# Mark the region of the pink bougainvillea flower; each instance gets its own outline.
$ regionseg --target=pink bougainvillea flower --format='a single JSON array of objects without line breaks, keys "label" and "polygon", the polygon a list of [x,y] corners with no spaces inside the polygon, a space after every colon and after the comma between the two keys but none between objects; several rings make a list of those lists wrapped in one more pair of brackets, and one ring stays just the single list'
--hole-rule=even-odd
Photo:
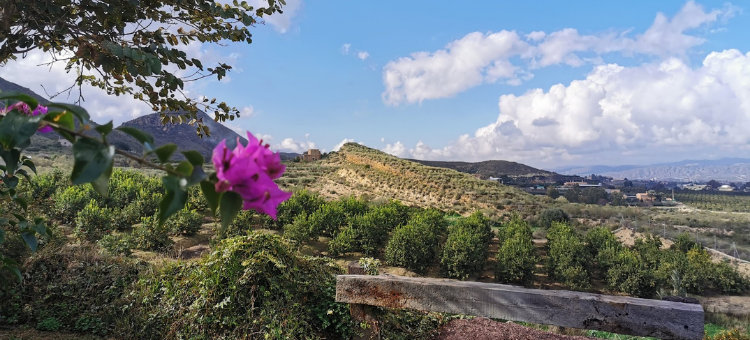
[{"label": "pink bougainvillea flower", "polygon": [[237,146],[232,150],[227,148],[225,140],[219,143],[213,151],[212,160],[217,172],[218,181],[216,187],[216,192],[232,191],[240,195],[243,200],[243,209],[247,210],[252,209],[276,219],[277,205],[291,197],[292,193],[282,191],[273,180],[279,178],[285,170],[285,165],[281,164],[279,155],[272,152],[267,144],[265,145],[248,132],[248,142],[245,148],[237,139]]},{"label": "pink bougainvillea flower", "polygon": [[[9,112],[16,109],[27,115],[34,116],[42,114],[46,114],[49,108],[39,105],[38,105],[36,109],[32,112],[30,108],[25,102],[19,102],[12,105],[7,108],[2,112]],[[45,126],[38,129],[38,131],[44,133],[52,131],[52,128],[49,126]]]}]

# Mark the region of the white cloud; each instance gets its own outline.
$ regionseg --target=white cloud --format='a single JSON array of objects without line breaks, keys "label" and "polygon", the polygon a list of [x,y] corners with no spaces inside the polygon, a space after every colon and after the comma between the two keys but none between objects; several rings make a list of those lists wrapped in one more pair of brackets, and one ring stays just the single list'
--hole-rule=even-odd
[{"label": "white cloud", "polygon": [[361,60],[363,61],[365,60],[369,57],[369,53],[366,51],[360,51],[357,53],[357,57]]},{"label": "white cloud", "polygon": [[384,137],[380,137],[382,138],[380,139],[382,143],[385,143],[385,138]]},{"label": "white cloud", "polygon": [[334,146],[332,150],[333,151],[339,151],[339,150],[344,144],[352,142],[356,142],[355,141],[354,139],[344,139],[339,143]]},{"label": "white cloud", "polygon": [[348,56],[351,45],[352,44],[345,43],[347,44],[343,44],[341,48],[341,53]]},{"label": "white cloud", "polygon": [[736,50],[709,53],[700,66],[694,68],[677,58],[627,68],[614,64],[597,66],[583,79],[552,86],[549,90],[533,89],[521,95],[502,95],[499,100],[500,113],[496,121],[479,129],[472,135],[463,135],[441,149],[434,149],[421,142],[407,152],[400,142],[387,145],[384,151],[402,156],[426,159],[453,159],[472,160],[505,159],[536,163],[559,162],[574,159],[600,163],[605,159],[622,162],[624,157],[646,157],[655,151],[676,157],[687,155],[695,157],[734,156],[750,151],[750,55]]},{"label": "white cloud", "polygon": [[306,139],[309,138],[310,134],[308,133],[307,133],[304,135]]},{"label": "white cloud", "polygon": [[[627,36],[629,31],[619,32],[613,31],[589,35],[580,35],[576,29],[567,28],[548,34],[538,31],[527,34],[524,41],[515,31],[503,31],[492,33],[473,32],[446,45],[444,49],[433,52],[417,52],[390,62],[383,68],[383,81],[385,88],[382,97],[385,103],[391,105],[422,102],[427,99],[447,98],[481,84],[503,81],[511,85],[517,85],[533,76],[528,70],[562,64],[578,67],[587,64],[602,64],[601,55],[616,52],[627,56],[638,54],[663,58],[673,56],[682,57],[692,48],[704,43],[705,39],[684,33],[732,15],[736,10],[730,6],[708,12],[693,1],[688,1],[671,20],[659,12],[652,25],[643,33],[632,38]],[[514,58],[520,58],[525,64],[513,65]],[[595,53],[593,58],[583,58],[582,54]]]},{"label": "white cloud", "polygon": [[388,144],[381,150],[389,154],[399,157],[404,158],[408,158],[410,154],[404,144],[399,141],[396,142],[392,144]]},{"label": "white cloud", "polygon": [[256,113],[256,112],[253,106],[246,106],[241,109],[240,117],[250,117],[255,115]]},{"label": "white cloud", "polygon": [[316,144],[312,142],[308,141],[298,141],[291,138],[285,138],[279,143],[272,146],[272,149],[279,151],[302,153],[309,149],[313,149],[317,148]]},{"label": "white cloud", "polygon": [[528,39],[526,40],[534,41],[538,41],[543,39],[546,37],[546,33],[542,31],[534,31],[524,36]]},{"label": "white cloud", "polygon": [[[292,24],[292,19],[300,12],[303,5],[302,0],[286,0],[286,5],[282,6],[283,14],[275,13],[267,17],[262,18],[265,22],[272,25],[277,32],[282,33],[286,33]],[[255,8],[262,7],[268,7],[268,0],[249,0],[248,3]]]}]

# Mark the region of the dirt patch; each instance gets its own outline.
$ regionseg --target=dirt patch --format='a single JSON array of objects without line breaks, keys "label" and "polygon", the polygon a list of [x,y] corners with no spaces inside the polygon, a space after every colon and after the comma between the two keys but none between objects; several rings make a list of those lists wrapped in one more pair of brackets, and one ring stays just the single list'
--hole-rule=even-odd
[{"label": "dirt patch", "polygon": [[205,244],[200,244],[184,249],[178,253],[177,258],[185,260],[189,259],[193,259],[201,257],[204,253],[210,252],[210,247]]},{"label": "dirt patch", "polygon": [[534,329],[510,322],[499,322],[484,318],[452,320],[438,331],[440,333],[432,340],[456,340],[461,339],[484,340],[514,340],[537,339],[541,340],[550,339],[594,339],[588,337],[561,335]]},{"label": "dirt patch", "polygon": [[706,312],[721,313],[739,316],[746,316],[750,315],[750,296],[719,296],[713,297],[700,298],[701,304]]},{"label": "dirt patch", "polygon": [[[630,229],[619,229],[614,234],[621,243],[626,246],[630,247],[634,245],[636,239],[640,238],[644,238],[647,236],[642,233],[636,232]],[[661,249],[668,249],[674,242],[670,240],[666,239],[660,237],[662,244]]]},{"label": "dirt patch", "polygon": [[5,330],[0,330],[0,340],[103,340],[106,338],[90,335],[83,335],[74,333],[58,332],[53,332],[39,331],[31,329],[27,329],[17,328],[19,329]]}]

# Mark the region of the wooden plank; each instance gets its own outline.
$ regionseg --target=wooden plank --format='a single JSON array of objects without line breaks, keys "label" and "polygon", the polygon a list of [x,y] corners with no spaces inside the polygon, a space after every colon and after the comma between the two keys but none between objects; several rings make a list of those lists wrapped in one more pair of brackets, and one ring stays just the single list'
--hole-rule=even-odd
[{"label": "wooden plank", "polygon": [[[380,334],[379,324],[372,312],[373,307],[365,304],[350,304],[350,314],[355,323],[359,327],[356,327],[353,337],[356,340],[377,340],[381,339]],[[364,268],[358,263],[358,262],[354,261],[349,263],[347,270],[348,274],[366,275]]]},{"label": "wooden plank", "polygon": [[701,305],[664,301],[566,291],[528,289],[508,285],[427,278],[412,278],[387,275],[370,276],[364,275],[338,275],[337,280],[336,302],[362,304],[393,308],[403,308],[477,316],[585,329],[600,330],[622,334],[655,337],[665,339],[702,339],[704,331],[704,313]]}]

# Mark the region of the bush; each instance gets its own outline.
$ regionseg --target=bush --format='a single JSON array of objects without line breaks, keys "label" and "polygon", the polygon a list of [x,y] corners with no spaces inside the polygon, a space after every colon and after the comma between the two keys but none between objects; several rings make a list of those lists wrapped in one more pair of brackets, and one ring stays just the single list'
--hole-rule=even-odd
[{"label": "bush", "polygon": [[698,245],[691,236],[687,233],[680,233],[676,238],[674,243],[671,246],[672,249],[678,250],[686,254],[692,249]]},{"label": "bush", "polygon": [[328,259],[298,256],[279,236],[256,233],[249,235],[222,240],[215,251],[195,264],[187,263],[168,265],[150,277],[139,281],[134,291],[130,313],[116,325],[124,338],[157,339],[240,339],[252,334],[253,338],[296,339],[322,338],[345,339],[351,335],[351,322],[348,305],[335,302],[336,275],[342,273],[341,269]]},{"label": "bush", "polygon": [[445,276],[451,278],[465,279],[469,276],[480,272],[483,268],[488,256],[488,248],[485,241],[486,237],[474,229],[465,227],[455,226],[449,229],[448,236],[443,249],[441,260],[442,269]]},{"label": "bush", "polygon": [[113,226],[120,231],[129,229],[134,225],[140,223],[142,217],[153,216],[157,210],[162,197],[162,193],[154,193],[147,189],[141,189],[136,199],[118,211],[115,211],[117,217],[113,222]]},{"label": "bush", "polygon": [[93,246],[67,246],[51,247],[40,251],[23,265],[24,279],[23,283],[12,282],[9,286],[0,286],[0,298],[3,302],[0,306],[0,324],[7,326],[16,325],[36,325],[37,329],[55,331],[76,331],[101,335],[112,334],[112,327],[121,314],[128,288],[136,280],[141,268],[135,261],[125,258],[111,256],[101,253]]},{"label": "bush", "polygon": [[229,225],[226,230],[219,229],[216,233],[216,239],[221,239],[233,237],[238,236],[244,236],[248,234],[252,229],[253,224],[254,220],[258,215],[254,211],[250,210],[241,210],[235,218]]},{"label": "bush", "polygon": [[207,201],[201,190],[200,186],[193,186],[188,189],[188,198],[187,205],[188,209],[195,210],[202,212],[209,212],[209,206]]},{"label": "bush", "polygon": [[111,230],[112,224],[112,211],[108,208],[100,208],[97,204],[96,200],[92,199],[83,209],[79,211],[75,220],[75,225],[74,234],[77,239],[82,240],[86,240],[94,242]]},{"label": "bush", "polygon": [[122,234],[109,234],[102,237],[98,242],[99,246],[110,254],[116,256],[120,255],[125,256],[130,256],[131,254],[132,244],[130,235]]},{"label": "bush", "polygon": [[194,209],[190,209],[184,208],[168,219],[165,223],[166,226],[172,235],[193,235],[199,231],[203,223],[203,214]]},{"label": "bush", "polygon": [[133,202],[137,199],[143,183],[145,182],[146,178],[143,174],[135,171],[125,171],[121,169],[115,168],[112,174],[110,181],[109,197],[106,201],[106,204],[111,207],[120,209]]},{"label": "bush", "polygon": [[570,220],[569,216],[566,212],[561,209],[557,208],[548,208],[539,213],[536,218],[538,225],[543,228],[547,229],[552,227],[553,223],[557,222],[562,223],[566,223]]},{"label": "bush", "polygon": [[319,209],[325,202],[318,194],[310,192],[306,190],[302,190],[295,193],[287,200],[281,203],[278,207],[277,219],[276,221],[269,219],[267,221],[267,226],[274,229],[279,229],[288,224],[292,224],[297,215],[303,214],[310,214]]},{"label": "bush", "polygon": [[331,237],[337,234],[342,227],[348,225],[348,217],[346,213],[344,205],[334,202],[326,202],[320,206],[320,208],[311,214],[310,214],[308,219],[311,236],[317,236],[321,235]]},{"label": "bush", "polygon": [[330,256],[337,256],[351,252],[357,251],[358,247],[357,239],[358,235],[357,231],[351,226],[347,226],[340,230],[336,235],[328,244],[328,251]]},{"label": "bush", "polygon": [[438,235],[434,235],[428,227],[418,224],[407,224],[396,229],[388,243],[385,249],[385,260],[389,265],[394,266],[403,267],[420,274],[424,274],[426,270],[434,260],[438,241]]},{"label": "bush", "polygon": [[284,237],[294,241],[298,243],[306,242],[310,241],[312,236],[311,231],[310,223],[308,221],[308,215],[304,214],[300,214],[295,217],[293,223],[284,226]]},{"label": "bush", "polygon": [[52,217],[61,223],[68,224],[74,223],[78,212],[84,208],[91,201],[95,194],[90,185],[78,185],[76,186],[69,186],[57,192],[54,196],[54,206],[52,212]]},{"label": "bush", "polygon": [[589,262],[589,254],[583,241],[578,237],[570,226],[566,224],[554,222],[548,233],[548,260],[547,269],[550,276],[561,281],[566,286],[574,290],[585,290],[591,288],[587,265]]},{"label": "bush", "polygon": [[505,283],[524,283],[529,281],[533,276],[534,269],[538,260],[532,240],[532,234],[530,226],[516,215],[502,230],[499,235],[500,241],[500,246],[496,255],[497,264],[495,270],[495,279],[500,282]]},{"label": "bush", "polygon": [[611,289],[617,290],[633,296],[644,298],[650,298],[654,296],[658,288],[655,276],[654,269],[649,267],[647,263],[634,251],[627,249],[622,249],[618,254],[617,258],[614,264],[606,273],[607,282]]},{"label": "bush", "polygon": [[133,244],[136,249],[151,251],[161,251],[168,250],[174,243],[169,237],[169,230],[166,226],[166,224],[159,226],[158,219],[154,216],[150,216],[141,218],[141,225],[134,230],[132,234],[132,240]]}]

